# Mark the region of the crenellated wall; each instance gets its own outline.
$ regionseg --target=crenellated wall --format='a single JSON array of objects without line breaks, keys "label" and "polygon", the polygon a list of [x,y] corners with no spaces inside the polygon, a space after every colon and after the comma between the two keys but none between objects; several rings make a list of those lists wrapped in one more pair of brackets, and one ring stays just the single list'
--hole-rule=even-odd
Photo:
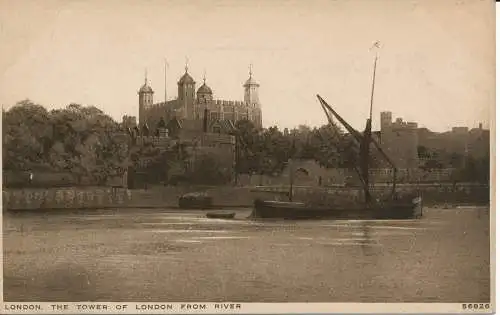
[{"label": "crenellated wall", "polygon": [[234,107],[235,106],[243,106],[246,104],[242,101],[226,100],[219,99],[217,99],[215,100],[212,101],[217,105],[228,106]]},{"label": "crenellated wall", "polygon": [[249,119],[260,128],[262,125],[262,113],[260,107],[256,104],[248,104],[242,101],[226,100],[217,99],[219,100],[213,100],[208,103],[202,101],[195,104],[195,117],[198,119],[202,119],[205,106],[209,111],[209,119],[214,120],[222,120],[224,119],[234,121],[242,119]]},{"label": "crenellated wall", "polygon": [[[208,108],[209,120],[222,120],[227,119],[233,121],[247,118],[259,127],[262,127],[262,113],[260,107],[255,104],[247,104],[243,101],[227,100],[218,99],[207,102],[204,100],[196,100],[193,105],[193,119],[187,119],[189,120],[202,121],[205,108]],[[140,116],[142,114],[141,123],[147,123],[151,131],[154,130],[161,118],[166,122],[176,116],[179,118],[185,118],[184,108],[177,105],[178,100],[169,100],[171,101],[142,106]],[[142,128],[142,124],[138,127]]]}]

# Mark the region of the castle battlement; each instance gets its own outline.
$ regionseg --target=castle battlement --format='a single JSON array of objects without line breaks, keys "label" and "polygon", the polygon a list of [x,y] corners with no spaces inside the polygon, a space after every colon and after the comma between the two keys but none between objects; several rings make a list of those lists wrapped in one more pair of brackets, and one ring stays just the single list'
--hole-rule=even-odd
[{"label": "castle battlement", "polygon": [[409,122],[405,121],[400,117],[396,118],[396,120],[392,122],[392,112],[388,111],[384,111],[380,113],[381,125],[381,129],[383,130],[387,128],[389,128],[395,130],[413,130],[418,128],[418,124],[415,122]]},{"label": "castle battlement", "polygon": [[203,118],[205,108],[207,109],[210,120],[219,120],[226,119],[234,122],[238,120],[247,118],[251,120],[259,127],[262,125],[262,114],[260,110],[260,104],[258,96],[258,85],[250,72],[250,77],[247,81],[248,84],[244,86],[243,100],[213,99],[213,93],[211,88],[203,80],[203,85],[196,90],[196,83],[188,73],[186,67],[186,72],[179,81],[178,86],[178,94],[176,99],[153,103],[153,90],[148,84],[147,78],[139,93],[139,121],[138,125],[142,126],[147,123],[153,129],[162,117],[164,121],[168,121],[174,117],[184,120],[199,120]]},{"label": "castle battlement", "polygon": [[416,129],[418,128],[418,124],[414,122],[408,122],[401,119],[403,118],[397,118],[395,122],[393,122],[392,126],[394,129],[409,130]]},{"label": "castle battlement", "polygon": [[217,105],[221,105],[225,107],[245,107],[250,104],[245,103],[244,101],[227,100],[223,100],[217,99],[219,100],[212,100],[213,104]]}]

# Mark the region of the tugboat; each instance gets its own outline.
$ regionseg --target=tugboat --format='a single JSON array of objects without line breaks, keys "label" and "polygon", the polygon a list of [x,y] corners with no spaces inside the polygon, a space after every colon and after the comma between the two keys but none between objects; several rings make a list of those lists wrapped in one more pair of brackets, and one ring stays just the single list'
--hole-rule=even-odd
[{"label": "tugboat", "polygon": [[[288,194],[289,201],[276,201],[256,199],[251,217],[256,218],[309,219],[357,219],[361,220],[378,219],[415,219],[422,216],[423,203],[420,194],[416,191],[403,194],[396,192],[396,181],[397,169],[395,165],[372,136],[372,115],[376,68],[378,56],[375,57],[371,94],[370,113],[363,133],[356,130],[348,123],[318,94],[317,97],[327,118],[330,125],[334,125],[332,114],[339,121],[354,139],[356,146],[359,146],[360,157],[359,164],[354,167],[362,186],[363,193],[357,198],[349,198],[353,196],[339,196],[329,204],[319,205],[312,202],[293,202],[293,176],[290,176],[290,190]],[[372,144],[393,169],[392,189],[390,195],[377,200],[370,190],[369,177],[370,148]],[[359,188],[349,188],[356,189],[359,193]]]}]

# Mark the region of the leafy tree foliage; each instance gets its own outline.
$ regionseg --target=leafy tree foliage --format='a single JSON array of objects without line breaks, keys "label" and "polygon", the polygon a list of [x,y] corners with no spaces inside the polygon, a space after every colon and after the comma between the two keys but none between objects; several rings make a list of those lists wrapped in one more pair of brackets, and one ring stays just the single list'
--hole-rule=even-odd
[{"label": "leafy tree foliage", "polygon": [[111,177],[122,175],[128,166],[127,140],[119,137],[119,125],[97,108],[92,106],[83,106],[76,104],[70,104],[66,108],[48,111],[42,106],[25,99],[3,113],[2,119],[3,133],[3,166],[5,170],[18,171],[35,170],[40,169],[53,172],[70,172],[80,179],[84,177],[89,178],[91,182],[101,184]]},{"label": "leafy tree foliage", "polygon": [[455,170],[452,176],[453,181],[477,182],[482,183],[488,183],[490,176],[490,170],[489,151],[484,156],[480,157],[466,156],[460,153],[454,152],[443,152],[439,153],[431,150],[424,146],[418,146],[418,152],[419,158],[426,160],[420,168],[426,171],[448,167],[454,168]]},{"label": "leafy tree foliage", "polygon": [[189,181],[191,184],[206,185],[216,185],[227,184],[232,181],[232,170],[225,167],[221,164],[219,160],[215,155],[209,154],[204,154],[197,157],[191,170],[189,171],[187,176]]},{"label": "leafy tree foliage", "polygon": [[163,148],[157,147],[150,143],[140,146],[133,147],[130,157],[133,165],[135,169],[140,171],[145,177],[144,180],[150,183],[156,184],[160,183],[169,184],[175,184],[187,180],[186,174],[189,166],[188,163],[190,156],[187,150],[187,144],[181,142],[177,142],[169,148]]},{"label": "leafy tree foliage", "polygon": [[314,159],[323,166],[329,168],[354,166],[358,161],[359,153],[353,143],[352,137],[342,132],[338,126],[325,125],[319,128],[313,128],[303,125],[286,132],[282,132],[275,126],[260,130],[256,129],[250,121],[244,120],[237,122],[235,134],[238,142],[237,159],[237,173],[275,175],[282,173],[289,159]]},{"label": "leafy tree foliage", "polygon": [[490,166],[489,155],[478,158],[468,157],[465,161],[465,166],[461,170],[459,174],[461,180],[463,181],[484,183],[485,184],[489,183],[490,177]]},{"label": "leafy tree foliage", "polygon": [[251,175],[255,173],[260,169],[259,160],[260,156],[258,154],[259,139],[260,137],[259,132],[252,122],[248,120],[241,120],[236,123],[236,128],[234,135],[236,138],[236,171],[240,174],[247,174]]},{"label": "leafy tree foliage", "polygon": [[[185,143],[179,142],[167,149],[156,147],[152,144],[136,146],[130,151],[130,137],[122,133],[120,125],[96,107],[71,104],[64,108],[49,111],[45,108],[28,100],[23,100],[2,114],[3,166],[4,170],[17,171],[35,171],[72,173],[81,183],[84,178],[95,184],[102,184],[111,178],[122,175],[128,167],[142,168],[149,182],[175,183],[183,180],[199,184],[222,184],[230,182],[232,170],[226,169],[215,156],[205,154],[194,159],[194,165],[189,165],[191,158]],[[244,174],[280,175],[290,159],[313,159],[326,168],[349,168],[359,164],[359,149],[354,143],[352,136],[344,132],[336,125],[325,125],[318,128],[312,128],[303,125],[291,130],[280,131],[276,126],[258,130],[249,120],[241,120],[236,123],[235,136],[237,140],[236,153],[236,173]],[[489,182],[489,154],[481,158],[465,157],[459,154],[443,157],[423,146],[418,146],[418,156],[426,160],[425,169],[439,168],[451,166],[461,170],[454,175],[459,180]],[[376,149],[372,147],[371,167],[386,167]],[[143,161],[148,160],[145,167]]]}]

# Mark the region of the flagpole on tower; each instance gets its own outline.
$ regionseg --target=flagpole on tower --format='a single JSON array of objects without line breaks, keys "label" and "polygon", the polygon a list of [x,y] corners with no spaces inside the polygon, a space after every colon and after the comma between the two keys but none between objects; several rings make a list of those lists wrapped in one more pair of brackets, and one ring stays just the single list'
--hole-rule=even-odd
[{"label": "flagpole on tower", "polygon": [[165,104],[167,101],[167,72],[168,62],[166,58],[164,58],[164,90],[165,96],[164,94],[165,100]]}]

